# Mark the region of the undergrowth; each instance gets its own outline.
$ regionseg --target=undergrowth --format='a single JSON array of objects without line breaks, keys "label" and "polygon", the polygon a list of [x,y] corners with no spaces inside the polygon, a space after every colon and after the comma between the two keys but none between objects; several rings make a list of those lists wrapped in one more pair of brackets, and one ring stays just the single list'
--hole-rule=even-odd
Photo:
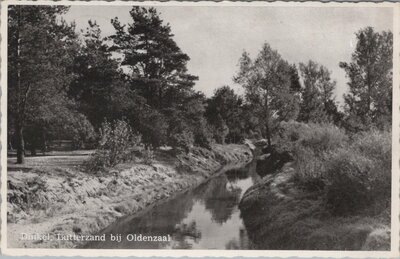
[{"label": "undergrowth", "polygon": [[309,191],[321,191],[328,210],[335,215],[348,215],[362,213],[369,215],[376,215],[390,209],[391,183],[391,132],[372,129],[368,131],[349,136],[342,130],[332,125],[326,124],[307,124],[296,122],[287,122],[282,124],[277,146],[291,153],[295,159],[296,181],[305,189]]}]

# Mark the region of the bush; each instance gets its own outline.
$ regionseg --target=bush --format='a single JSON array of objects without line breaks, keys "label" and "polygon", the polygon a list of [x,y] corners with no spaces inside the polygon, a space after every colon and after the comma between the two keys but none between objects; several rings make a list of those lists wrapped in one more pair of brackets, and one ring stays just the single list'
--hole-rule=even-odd
[{"label": "bush", "polygon": [[78,113],[74,117],[74,119],[70,121],[70,124],[67,124],[66,131],[68,131],[72,139],[74,148],[79,149],[84,147],[89,143],[94,141],[96,135],[94,129],[92,125],[87,118],[83,115]]},{"label": "bush", "polygon": [[154,151],[151,146],[146,148],[142,151],[143,163],[147,165],[152,165],[154,161],[155,158]]},{"label": "bush", "polygon": [[354,135],[350,138],[340,129],[332,125],[326,124],[307,124],[296,122],[283,122],[281,127],[277,145],[280,148],[290,152],[295,159],[296,179],[305,190],[312,191],[323,191],[326,204],[332,213],[336,215],[352,214],[361,210],[370,215],[376,214],[390,207],[391,187],[391,135],[390,131],[371,130]]},{"label": "bush", "polygon": [[344,132],[337,127],[329,124],[317,125],[319,124],[310,124],[310,129],[305,136],[304,135],[301,141],[302,146],[309,147],[316,152],[321,152],[335,149],[343,145],[348,141],[348,137],[346,136]]},{"label": "bush", "polygon": [[325,175],[329,182],[326,195],[327,203],[336,214],[343,214],[347,212],[354,212],[361,209],[367,209],[368,214],[376,214],[389,207],[391,198],[391,133],[387,131],[380,132],[375,130],[361,133],[355,136],[349,146],[337,150],[329,154],[327,167]]},{"label": "bush", "polygon": [[170,137],[169,142],[172,147],[179,151],[189,152],[192,147],[193,147],[194,141],[194,137],[192,132],[187,130],[183,130],[182,132],[174,134]]},{"label": "bush", "polygon": [[308,124],[292,121],[281,123],[279,131],[279,137],[277,140],[277,146],[280,151],[287,151],[291,153],[295,160],[296,178],[301,185],[306,189],[310,191],[318,191],[323,189],[325,185],[324,173],[326,161],[326,153],[343,146],[348,142],[348,138],[343,131],[334,125],[326,124],[320,124],[310,123]]},{"label": "bush", "polygon": [[320,153],[320,152],[334,149],[343,145],[348,141],[348,137],[346,135],[344,131],[333,125],[329,124],[319,124],[311,123],[307,124],[293,121],[287,122],[282,122],[279,130],[279,138],[277,139],[278,145],[285,149],[289,151],[294,151],[295,147],[299,145],[309,148],[313,151]]},{"label": "bush", "polygon": [[102,125],[100,131],[100,136],[97,148],[95,152],[88,161],[87,166],[90,171],[95,171],[114,166],[119,163],[127,161],[132,160],[134,156],[133,151],[133,147],[141,146],[141,135],[134,132],[127,122],[123,120],[118,120],[111,123],[106,121]]},{"label": "bush", "polygon": [[212,131],[211,131],[206,123],[204,123],[204,124],[195,130],[194,137],[194,144],[201,147],[208,149],[211,149],[211,147],[214,142]]},{"label": "bush", "polygon": [[309,191],[321,191],[325,187],[325,183],[323,175],[325,168],[325,157],[316,155],[312,149],[298,146],[293,152],[294,155],[296,175],[295,174],[296,179],[300,184],[304,188]]},{"label": "bush", "polygon": [[110,164],[108,162],[108,155],[109,157],[108,151],[104,150],[96,150],[94,154],[93,153],[85,164],[84,164],[86,171],[93,172],[103,171],[105,168],[110,167]]},{"label": "bush", "polygon": [[138,129],[143,137],[143,143],[149,144],[154,147],[158,147],[165,144],[168,140],[168,121],[165,115],[155,110],[148,109],[141,112],[143,113],[139,115],[138,125]]},{"label": "bush", "polygon": [[342,215],[351,214],[370,205],[372,197],[370,183],[367,176],[373,167],[373,162],[360,154],[350,147],[337,150],[331,154],[327,160],[327,168],[325,174],[327,180],[326,197],[326,203],[331,211],[336,215]]}]

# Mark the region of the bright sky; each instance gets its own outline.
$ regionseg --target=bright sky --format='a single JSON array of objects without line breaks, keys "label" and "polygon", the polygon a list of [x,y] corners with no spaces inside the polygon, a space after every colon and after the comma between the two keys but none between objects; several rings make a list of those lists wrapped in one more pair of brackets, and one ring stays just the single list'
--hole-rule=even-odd
[{"label": "bright sky", "polygon": [[[363,27],[372,26],[378,31],[391,30],[393,25],[391,8],[376,7],[339,7],[335,8],[329,7],[195,7],[186,6],[175,7],[160,6],[156,8],[161,14],[162,19],[171,25],[175,40],[182,50],[189,55],[191,59],[188,64],[189,72],[200,77],[195,88],[202,91],[208,96],[212,95],[215,89],[224,85],[231,85],[238,93],[242,93],[241,87],[232,83],[232,78],[238,70],[238,61],[243,51],[248,51],[253,58],[259,51],[263,43],[267,42],[291,63],[306,62],[311,59],[327,67],[332,73],[332,78],[337,81],[336,99],[341,102],[343,93],[347,91],[345,73],[338,67],[339,61],[350,61],[356,42],[354,33]],[[88,19],[96,20],[105,36],[112,34],[114,30],[109,20],[117,16],[122,23],[131,23],[128,6],[72,6],[69,12],[64,18],[68,21],[75,21],[78,29],[86,28]]]}]

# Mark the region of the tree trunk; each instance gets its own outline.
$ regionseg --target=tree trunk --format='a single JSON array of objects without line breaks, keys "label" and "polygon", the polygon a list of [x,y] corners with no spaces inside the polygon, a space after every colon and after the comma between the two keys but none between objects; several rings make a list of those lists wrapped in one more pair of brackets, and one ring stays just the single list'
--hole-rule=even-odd
[{"label": "tree trunk", "polygon": [[266,127],[266,135],[268,146],[269,147],[271,147],[271,135],[268,121],[267,120]]},{"label": "tree trunk", "polygon": [[24,160],[25,152],[25,146],[23,134],[23,130],[22,126],[18,123],[16,124],[17,142],[17,163],[19,164],[23,164],[25,159]]},{"label": "tree trunk", "polygon": [[36,150],[37,146],[36,148],[37,141],[36,143],[37,139],[33,138],[34,139],[31,139],[29,147],[31,152],[32,157],[33,156],[36,156],[37,155]]},{"label": "tree trunk", "polygon": [[21,7],[18,7],[18,22],[16,34],[17,36],[17,51],[16,55],[17,63],[17,72],[16,70],[17,80],[16,90],[17,98],[17,114],[16,123],[17,145],[17,164],[23,164],[25,159],[24,160],[25,152],[25,146],[23,134],[23,115],[24,109],[21,108],[21,100],[20,96],[21,86],[21,65],[20,61],[21,47],[20,29],[21,25]]},{"label": "tree trunk", "polygon": [[42,151],[43,155],[45,155],[47,151],[47,146],[46,135],[44,130],[42,130]]},{"label": "tree trunk", "polygon": [[269,117],[270,119],[269,110],[268,95],[268,91],[267,89],[265,96],[265,100],[266,116],[266,125],[265,123],[266,131],[266,135],[267,139],[268,147],[271,147],[271,134],[269,124]]}]

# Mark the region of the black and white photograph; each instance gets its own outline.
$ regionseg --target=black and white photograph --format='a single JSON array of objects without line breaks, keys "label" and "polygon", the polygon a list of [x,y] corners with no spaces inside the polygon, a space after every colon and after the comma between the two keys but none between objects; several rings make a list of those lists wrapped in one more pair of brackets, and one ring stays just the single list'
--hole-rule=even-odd
[{"label": "black and white photograph", "polygon": [[280,255],[275,251],[288,251],[291,256],[302,255],[301,251],[336,253],[342,257],[348,252],[382,252],[382,256],[398,257],[399,119],[393,114],[399,111],[398,17],[399,4],[373,4],[264,3],[124,2],[22,2],[4,1],[1,6],[2,70],[1,142],[2,146],[2,249],[11,255],[45,251],[45,255],[100,255],[125,253],[134,256],[136,251],[146,251],[152,255],[167,255],[160,251],[179,251],[180,255],[196,255],[189,251],[220,251],[221,257],[230,250],[237,250],[232,255]]}]

